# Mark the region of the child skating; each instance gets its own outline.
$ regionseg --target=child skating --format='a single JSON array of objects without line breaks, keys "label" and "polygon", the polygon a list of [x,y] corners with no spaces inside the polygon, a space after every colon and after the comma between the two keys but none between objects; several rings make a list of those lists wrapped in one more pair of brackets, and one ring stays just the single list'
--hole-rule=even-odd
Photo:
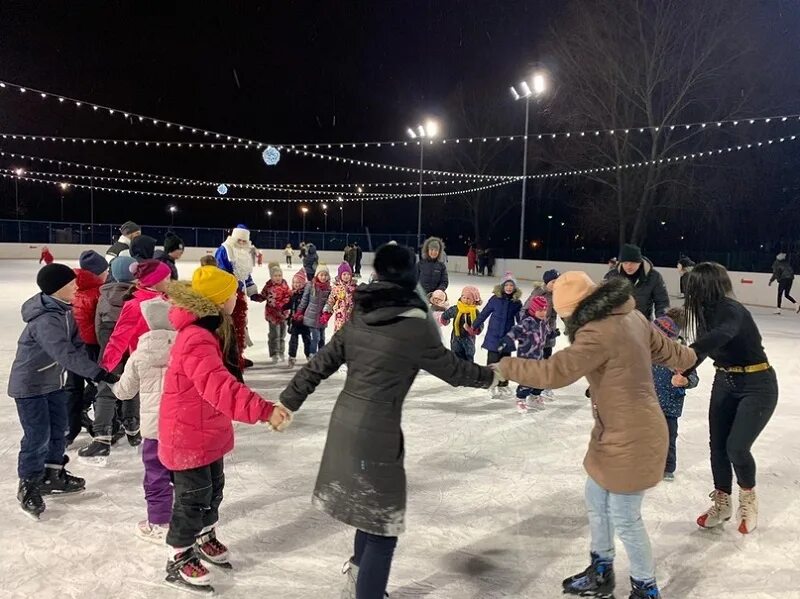
[{"label": "child skating", "polygon": [[355,291],[356,286],[353,280],[353,274],[352,267],[346,262],[342,262],[338,269],[338,275],[334,284],[331,289],[327,304],[327,309],[332,315],[334,326],[334,334],[339,331],[350,318],[354,305],[353,295]]},{"label": "child skating", "polygon": [[302,339],[305,358],[309,358],[310,354],[310,332],[303,322],[303,314],[300,310],[300,306],[303,298],[305,288],[307,281],[304,268],[302,268],[292,277],[292,286],[290,298],[285,308],[289,314],[288,331],[290,337],[289,340],[287,368],[291,368],[295,367],[299,342]]},{"label": "child skating", "polygon": [[320,263],[316,268],[314,278],[307,283],[296,316],[302,315],[302,322],[308,328],[310,340],[309,355],[313,357],[325,344],[325,333],[327,324],[330,318],[330,312],[326,312],[325,309],[331,289],[329,271],[327,265]]},{"label": "child skating", "polygon": [[270,280],[264,286],[260,294],[266,303],[265,310],[265,318],[268,324],[268,351],[273,364],[284,361],[286,353],[287,316],[286,307],[291,298],[291,291],[283,276],[282,268],[276,263],[269,263]]},{"label": "child skating", "polygon": [[450,349],[457,357],[470,362],[474,362],[475,348],[475,334],[473,327],[478,315],[477,308],[481,303],[479,290],[473,286],[465,286],[457,303],[440,314],[440,325],[447,326],[452,320],[453,326],[450,342]]}]

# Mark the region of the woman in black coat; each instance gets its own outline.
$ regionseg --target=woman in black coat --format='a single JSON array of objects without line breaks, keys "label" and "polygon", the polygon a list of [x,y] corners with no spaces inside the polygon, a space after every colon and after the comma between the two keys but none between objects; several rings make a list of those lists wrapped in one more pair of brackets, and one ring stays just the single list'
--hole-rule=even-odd
[{"label": "woman in black coat", "polygon": [[415,257],[409,248],[387,245],[377,250],[374,265],[379,280],[356,291],[354,311],[350,320],[312,361],[298,372],[280,398],[284,406],[293,411],[297,410],[322,381],[347,363],[347,378],[332,413],[328,435],[313,496],[313,504],[334,518],[356,528],[354,554],[349,563],[347,588],[342,597],[377,599],[384,596],[397,536],[405,529],[406,479],[404,467],[404,443],[401,420],[403,402],[418,372],[423,369],[453,385],[487,388],[496,382],[492,370],[459,359],[442,345],[440,333],[427,311],[427,304],[416,291]]},{"label": "woman in black coat", "polygon": [[303,258],[302,263],[305,270],[308,281],[310,281],[314,278],[319,261],[317,250],[314,244],[310,243],[306,247],[306,254]]}]

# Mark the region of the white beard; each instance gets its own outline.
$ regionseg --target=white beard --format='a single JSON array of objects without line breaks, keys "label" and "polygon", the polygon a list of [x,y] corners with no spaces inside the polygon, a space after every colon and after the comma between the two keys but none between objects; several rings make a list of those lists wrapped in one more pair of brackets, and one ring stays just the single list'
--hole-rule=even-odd
[{"label": "white beard", "polygon": [[229,260],[233,267],[233,273],[240,282],[245,282],[252,273],[254,268],[251,250],[251,244],[245,247],[239,247],[234,240],[229,237],[224,244]]}]

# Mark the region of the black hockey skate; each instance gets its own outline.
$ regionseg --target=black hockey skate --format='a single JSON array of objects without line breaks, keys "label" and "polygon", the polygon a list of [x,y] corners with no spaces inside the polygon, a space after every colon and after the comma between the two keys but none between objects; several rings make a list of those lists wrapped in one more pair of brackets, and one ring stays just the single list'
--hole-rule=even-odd
[{"label": "black hockey skate", "polygon": [[208,596],[214,594],[214,589],[211,585],[211,574],[198,557],[193,548],[189,548],[167,562],[165,582],[169,585],[182,590]]},{"label": "black hockey skate", "polygon": [[42,495],[61,495],[81,492],[85,490],[85,479],[74,476],[64,468],[69,461],[69,456],[64,456],[62,464],[46,464],[45,473],[40,487]]},{"label": "black hockey skate", "polygon": [[132,433],[125,430],[125,434],[128,442],[131,447],[138,447],[142,442],[142,438],[141,434],[139,430]]},{"label": "black hockey skate", "polygon": [[647,583],[643,583],[630,578],[632,589],[628,599],[662,599],[657,585],[655,582]]},{"label": "black hockey skate", "polygon": [[33,519],[38,520],[40,516],[45,510],[45,503],[41,495],[39,481],[32,479],[20,479],[19,484],[17,498],[24,513]]},{"label": "black hockey skate", "polygon": [[111,443],[108,439],[102,440],[96,437],[89,445],[77,451],[80,458],[93,458],[108,457],[110,454]]},{"label": "black hockey skate", "polygon": [[232,566],[229,561],[229,553],[227,547],[216,538],[215,530],[213,529],[208,532],[198,537],[195,542],[194,549],[198,557],[205,562],[217,567],[227,570],[232,570]]},{"label": "black hockey skate", "polygon": [[596,554],[592,552],[591,557],[592,561],[590,566],[584,571],[564,580],[562,584],[564,593],[585,597],[593,597],[607,599],[614,599],[615,578],[612,561],[602,559]]}]

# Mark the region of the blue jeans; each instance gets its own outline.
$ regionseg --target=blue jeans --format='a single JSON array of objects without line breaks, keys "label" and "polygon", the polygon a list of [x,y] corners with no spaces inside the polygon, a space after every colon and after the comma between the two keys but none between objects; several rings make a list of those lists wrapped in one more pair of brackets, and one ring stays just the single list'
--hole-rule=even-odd
[{"label": "blue jeans", "polygon": [[312,327],[309,328],[310,334],[309,355],[314,355],[325,346],[325,328],[318,328]]},{"label": "blue jeans", "polygon": [[397,541],[397,537],[387,537],[371,534],[357,529],[355,537],[353,562],[360,568],[356,584],[356,599],[383,599],[388,581],[393,556]]},{"label": "blue jeans", "polygon": [[625,494],[611,493],[596,483],[592,478],[588,476],[585,489],[585,496],[591,534],[591,551],[603,559],[611,561],[615,557],[614,538],[615,531],[623,542],[630,562],[630,577],[640,582],[651,582],[655,580],[655,566],[650,542],[641,515],[641,508],[644,492]]},{"label": "blue jeans", "polygon": [[46,464],[62,465],[66,444],[65,437],[67,426],[67,414],[68,394],[63,389],[46,394],[15,400],[23,434],[18,460],[18,475],[20,479],[39,479],[43,477]]}]

